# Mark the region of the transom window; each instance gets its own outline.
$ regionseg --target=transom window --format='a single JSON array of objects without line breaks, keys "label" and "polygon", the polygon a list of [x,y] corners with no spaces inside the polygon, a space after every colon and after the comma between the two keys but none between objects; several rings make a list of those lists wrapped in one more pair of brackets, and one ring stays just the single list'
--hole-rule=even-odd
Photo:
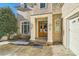
[{"label": "transom window", "polygon": [[45,3],[40,3],[40,8],[45,8],[45,6],[46,8]]},{"label": "transom window", "polygon": [[29,22],[22,22],[22,34],[28,34],[29,32]]}]

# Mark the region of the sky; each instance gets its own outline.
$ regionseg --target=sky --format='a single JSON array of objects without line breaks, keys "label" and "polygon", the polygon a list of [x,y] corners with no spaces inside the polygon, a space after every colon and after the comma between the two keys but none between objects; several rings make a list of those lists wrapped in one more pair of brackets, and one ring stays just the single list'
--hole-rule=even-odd
[{"label": "sky", "polygon": [[20,3],[0,3],[0,8],[3,7],[8,7],[9,6],[15,15],[17,15],[16,12],[16,6],[20,5],[18,4]]}]

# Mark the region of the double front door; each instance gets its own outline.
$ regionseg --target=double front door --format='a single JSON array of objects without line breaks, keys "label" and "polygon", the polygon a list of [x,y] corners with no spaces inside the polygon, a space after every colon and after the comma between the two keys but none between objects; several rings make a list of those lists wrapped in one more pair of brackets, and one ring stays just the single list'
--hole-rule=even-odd
[{"label": "double front door", "polygon": [[41,37],[47,37],[47,30],[48,32],[47,25],[47,21],[38,21],[38,36]]}]

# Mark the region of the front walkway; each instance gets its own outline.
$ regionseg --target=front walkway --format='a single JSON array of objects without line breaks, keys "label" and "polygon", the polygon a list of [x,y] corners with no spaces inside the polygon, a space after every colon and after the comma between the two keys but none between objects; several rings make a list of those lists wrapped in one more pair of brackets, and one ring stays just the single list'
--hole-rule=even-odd
[{"label": "front walkway", "polygon": [[[9,42],[0,42],[0,56],[74,56],[74,55],[70,50],[66,50],[63,46],[64,45],[58,45],[48,46],[44,46],[40,48],[38,48],[31,46],[21,45],[17,45],[9,44]],[[3,44],[2,45],[2,43],[3,43]],[[4,45],[4,43],[5,43],[5,44]]]},{"label": "front walkway", "polygon": [[53,50],[52,48],[53,54],[53,56],[75,56],[75,55],[72,51],[68,50],[62,45],[54,45],[52,46]]}]

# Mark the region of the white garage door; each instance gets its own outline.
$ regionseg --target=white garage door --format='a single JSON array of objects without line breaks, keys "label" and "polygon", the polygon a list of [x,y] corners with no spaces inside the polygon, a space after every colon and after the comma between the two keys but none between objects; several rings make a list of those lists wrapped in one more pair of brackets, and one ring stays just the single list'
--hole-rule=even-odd
[{"label": "white garage door", "polygon": [[79,55],[79,19],[78,21],[79,17],[78,17],[74,19],[72,19],[69,21],[70,25],[69,23],[70,27],[70,32],[69,30],[70,37],[69,35],[70,39],[69,41],[70,47],[70,49],[77,55]]}]

